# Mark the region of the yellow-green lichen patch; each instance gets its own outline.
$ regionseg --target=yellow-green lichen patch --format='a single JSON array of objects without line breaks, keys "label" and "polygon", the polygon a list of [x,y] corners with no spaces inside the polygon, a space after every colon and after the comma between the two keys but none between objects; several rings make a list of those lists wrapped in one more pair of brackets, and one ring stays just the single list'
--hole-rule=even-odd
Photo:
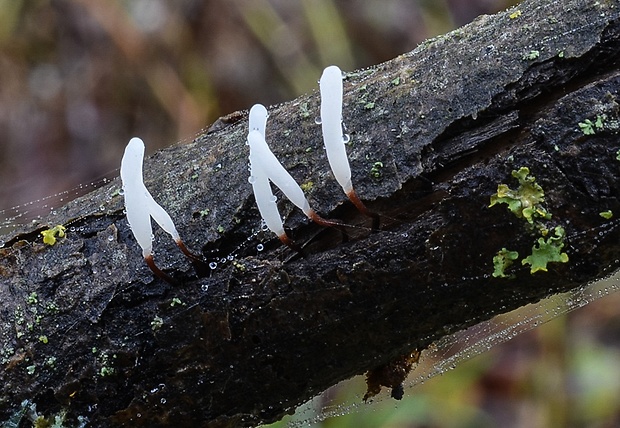
[{"label": "yellow-green lichen patch", "polygon": [[516,19],[522,15],[522,11],[517,9],[509,15],[509,18],[512,19]]},{"label": "yellow-green lichen patch", "polygon": [[603,218],[608,220],[612,218],[613,218],[613,213],[611,210],[607,210],[607,211],[600,212],[599,215]]},{"label": "yellow-green lichen patch", "polygon": [[491,196],[489,207],[499,204],[507,204],[509,210],[519,218],[524,218],[532,225],[534,218],[551,219],[551,214],[541,205],[544,200],[544,192],[541,186],[536,182],[535,177],[530,175],[529,167],[521,167],[520,169],[512,172],[512,176],[516,178],[519,182],[519,186],[515,191],[505,184],[498,185],[497,193]]},{"label": "yellow-green lichen patch", "polygon": [[57,225],[52,228],[41,232],[41,234],[43,237],[43,242],[46,244],[51,246],[55,244],[58,238],[65,238],[65,227],[62,225]]},{"label": "yellow-green lichen patch", "polygon": [[518,252],[514,251],[510,251],[503,247],[493,258],[494,270],[493,277],[500,278],[505,278],[514,277],[511,275],[506,275],[506,269],[508,269],[519,256]]},{"label": "yellow-green lichen patch", "polygon": [[243,272],[246,270],[246,266],[241,262],[234,260],[233,263],[232,263],[235,268],[240,271]]},{"label": "yellow-green lichen patch", "polygon": [[529,264],[531,266],[530,271],[531,274],[541,271],[547,272],[547,263],[566,263],[569,259],[567,254],[561,251],[564,246],[565,231],[560,225],[554,229],[554,236],[551,236],[546,239],[543,237],[539,238],[537,243],[532,248],[532,254],[521,261],[523,265]]},{"label": "yellow-green lichen patch", "polygon": [[[489,207],[499,204],[506,204],[511,212],[517,217],[527,220],[527,229],[530,233],[536,231],[540,234],[533,246],[531,254],[521,260],[521,265],[530,265],[530,274],[540,271],[546,272],[548,263],[568,263],[568,255],[561,251],[564,246],[565,231],[560,225],[554,228],[547,225],[552,215],[541,205],[544,201],[544,192],[541,186],[536,183],[535,177],[530,175],[529,167],[522,167],[512,171],[512,176],[518,180],[519,186],[515,191],[504,184],[498,185],[497,193],[491,196],[491,202]],[[516,275],[507,275],[505,271],[519,258],[519,253],[502,248],[493,258],[493,278],[514,278]]]}]

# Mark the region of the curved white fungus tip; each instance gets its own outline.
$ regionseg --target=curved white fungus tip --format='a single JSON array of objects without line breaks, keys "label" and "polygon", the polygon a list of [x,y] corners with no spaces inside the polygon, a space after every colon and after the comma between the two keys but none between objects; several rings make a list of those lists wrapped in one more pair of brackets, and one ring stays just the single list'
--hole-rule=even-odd
[{"label": "curved white fungus tip", "polygon": [[321,101],[320,113],[323,138],[329,163],[335,177],[347,195],[352,189],[351,176],[351,172],[345,147],[345,137],[342,131],[342,104],[343,92],[342,73],[339,67],[335,66],[329,66],[324,70],[319,82]]},{"label": "curved white fungus tip", "polygon": [[249,116],[249,131],[256,130],[260,132],[263,137],[265,136],[266,124],[268,116],[267,109],[261,104],[256,104],[250,109]]},{"label": "curved white fungus tip", "polygon": [[152,234],[151,217],[168,233],[172,236],[175,241],[179,242],[180,238],[171,218],[168,214],[153,198],[144,185],[142,172],[144,152],[144,143],[140,138],[134,137],[129,142],[125,150],[121,163],[121,178],[123,186],[126,215],[133,234],[142,249],[144,258],[152,254]]},{"label": "curved white fungus tip", "polygon": [[[301,188],[298,184],[272,153],[267,144],[262,134],[257,130],[250,130],[248,136],[248,140],[250,147],[250,158],[251,170],[256,171],[261,170],[265,176],[269,178],[285,195],[290,201],[304,212],[308,217],[312,212],[308,202]],[[252,175],[256,181],[257,176],[252,172]],[[257,200],[258,204],[258,195],[255,195]]]}]

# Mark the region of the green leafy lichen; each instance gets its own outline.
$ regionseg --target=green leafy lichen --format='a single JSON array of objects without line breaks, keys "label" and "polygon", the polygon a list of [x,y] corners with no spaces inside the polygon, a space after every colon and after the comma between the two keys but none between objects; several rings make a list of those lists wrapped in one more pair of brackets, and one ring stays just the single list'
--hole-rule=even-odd
[{"label": "green leafy lichen", "polygon": [[370,176],[375,179],[377,179],[381,178],[382,174],[383,163],[379,161],[376,161],[372,166],[370,172]]},{"label": "green leafy lichen", "polygon": [[375,103],[373,102],[368,102],[364,104],[364,109],[368,110],[376,108],[375,107]]},{"label": "green leafy lichen", "polygon": [[105,366],[101,367],[99,374],[102,377],[104,377],[113,375],[115,371],[113,367],[112,367]]},{"label": "green leafy lichen", "polygon": [[554,236],[551,236],[546,239],[543,237],[539,238],[536,244],[532,248],[532,254],[521,261],[523,265],[529,264],[531,266],[530,271],[531,274],[541,271],[547,272],[547,263],[564,263],[568,262],[568,255],[561,251],[564,246],[564,242],[565,232],[563,227],[559,226],[554,228]]},{"label": "green leafy lichen", "polygon": [[597,115],[596,119],[593,121],[589,119],[585,119],[584,122],[578,122],[578,126],[584,135],[594,135],[598,131],[603,130],[604,126],[604,122],[607,118],[607,115],[603,114],[601,115]]},{"label": "green leafy lichen", "polygon": [[26,299],[27,303],[33,305],[38,303],[38,295],[37,293],[33,291],[28,295]]},{"label": "green leafy lichen", "polygon": [[611,210],[607,210],[607,211],[600,212],[599,215],[603,218],[608,220],[612,218],[613,218],[613,213]]},{"label": "green leafy lichen", "polygon": [[151,322],[151,327],[153,331],[157,331],[158,330],[163,326],[164,322],[164,321],[161,317],[157,316],[155,316],[153,320]]},{"label": "green leafy lichen", "polygon": [[309,108],[308,103],[306,102],[299,104],[300,116],[305,119],[309,118],[311,114]]},{"label": "green leafy lichen", "polygon": [[518,259],[519,255],[517,251],[510,251],[505,248],[502,248],[493,259],[494,268],[493,277],[500,278],[510,278],[514,275],[506,275],[505,271],[512,265],[514,261]]},{"label": "green leafy lichen", "polygon": [[186,303],[182,302],[178,297],[174,297],[171,302],[170,305],[172,307],[179,305],[186,306]]},{"label": "green leafy lichen", "polygon": [[522,167],[516,171],[512,171],[512,176],[518,179],[519,183],[519,187],[515,190],[503,184],[498,185],[497,193],[491,196],[489,207],[499,204],[507,204],[509,210],[519,218],[524,218],[532,225],[534,218],[550,219],[551,216],[541,204],[544,200],[544,192],[541,186],[536,182],[535,177],[530,175],[529,167]]}]

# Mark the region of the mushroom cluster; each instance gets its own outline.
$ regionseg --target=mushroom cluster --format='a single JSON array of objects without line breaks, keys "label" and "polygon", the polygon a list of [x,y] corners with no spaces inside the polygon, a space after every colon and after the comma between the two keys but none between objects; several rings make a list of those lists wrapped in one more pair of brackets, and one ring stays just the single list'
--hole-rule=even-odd
[{"label": "mushroom cluster", "polygon": [[[250,109],[247,140],[250,150],[250,176],[248,180],[252,187],[258,209],[266,225],[284,244],[301,253],[301,248],[286,234],[283,224],[270,183],[275,184],[290,201],[301,210],[310,219],[320,225],[342,228],[344,224],[339,221],[326,219],[317,214],[311,207],[300,186],[278,160],[267,144],[266,137],[266,130],[268,115],[267,109],[262,104],[256,104]],[[154,199],[143,183],[142,170],[144,151],[144,142],[138,138],[132,138],[127,145],[121,164],[121,176],[123,187],[127,220],[134,236],[142,250],[143,256],[150,269],[159,277],[171,283],[176,282],[155,265],[153,255],[151,218],[155,220],[163,230],[170,234],[179,248],[190,260],[199,273],[204,273],[206,264],[203,259],[189,251],[183,242],[170,216]],[[343,93],[342,71],[336,66],[330,66],[325,69],[319,82],[321,100],[320,115],[323,139],[329,163],[334,176],[348,197],[361,213],[373,218],[373,229],[378,227],[379,216],[367,209],[355,192],[351,180],[351,172],[345,146],[350,137],[343,133],[342,115]]]},{"label": "mushroom cluster", "polygon": [[[252,185],[258,209],[267,226],[285,244],[298,251],[300,250],[286,234],[269,182],[273,182],[291,202],[303,211],[306,216],[318,224],[325,226],[342,226],[341,222],[322,218],[310,206],[301,188],[279,161],[268,147],[265,137],[266,124],[268,116],[266,108],[259,103],[252,107],[249,116],[249,131],[247,139],[250,149],[250,174],[249,181]],[[343,133],[342,114],[343,91],[342,72],[337,66],[330,66],[325,69],[319,82],[321,100],[320,119],[324,144],[331,170],[347,196],[362,214],[373,217],[373,228],[377,228],[379,217],[367,209],[354,190],[351,179],[351,172],[345,146],[350,137]]]}]

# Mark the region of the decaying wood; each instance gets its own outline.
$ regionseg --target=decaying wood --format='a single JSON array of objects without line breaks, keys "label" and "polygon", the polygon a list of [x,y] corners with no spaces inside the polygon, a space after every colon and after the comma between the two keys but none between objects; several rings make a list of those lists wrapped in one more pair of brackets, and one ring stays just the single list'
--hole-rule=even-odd
[{"label": "decaying wood", "polygon": [[[352,138],[348,148],[356,190],[370,209],[381,214],[381,230],[373,232],[368,219],[357,212],[330,174],[317,124],[319,101],[317,92],[271,109],[267,135],[274,151],[305,189],[317,213],[351,224],[346,234],[309,223],[281,197],[289,234],[304,247],[304,258],[284,247],[268,232],[257,232],[260,221],[248,183],[245,112],[225,121],[189,145],[171,147],[154,155],[145,164],[147,187],[172,216],[188,245],[218,267],[201,279],[167,238],[157,231],[155,260],[182,285],[174,287],[155,278],[144,262],[124,218],[118,180],[58,210],[56,215],[6,236],[0,254],[0,359],[0,421],[18,420],[24,400],[46,416],[65,411],[70,424],[87,417],[92,426],[241,426],[276,420],[295,406],[340,380],[386,364],[445,335],[556,292],[567,291],[616,270],[620,256],[618,221],[598,215],[607,210],[620,215],[619,109],[620,75],[620,8],[617,0],[526,1],[515,10],[478,18],[474,23],[424,44],[412,52],[368,70],[350,73],[345,80],[345,121]],[[544,208],[553,216],[530,223],[510,212],[505,204],[488,206],[500,183],[516,189],[518,182],[510,173],[526,166],[545,192]],[[546,271],[533,272],[518,260],[510,269],[510,278],[492,278],[494,256],[504,247],[526,257],[539,238],[552,236],[558,225],[566,230],[563,249],[570,261],[549,263]],[[57,224],[67,225],[67,235],[52,246],[43,244],[39,232]]]}]

